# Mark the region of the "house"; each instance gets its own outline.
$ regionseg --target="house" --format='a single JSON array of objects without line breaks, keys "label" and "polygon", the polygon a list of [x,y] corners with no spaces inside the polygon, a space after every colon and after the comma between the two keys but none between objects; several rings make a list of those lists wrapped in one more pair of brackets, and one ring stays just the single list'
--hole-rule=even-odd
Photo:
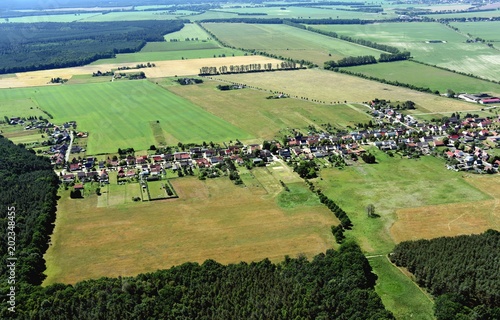
[{"label": "house", "polygon": [[82,184],[75,184],[74,186],[74,190],[82,190],[84,189],[84,185]]},{"label": "house", "polygon": [[73,163],[75,164],[70,164],[70,171],[75,171],[80,170],[80,164],[78,163]]}]

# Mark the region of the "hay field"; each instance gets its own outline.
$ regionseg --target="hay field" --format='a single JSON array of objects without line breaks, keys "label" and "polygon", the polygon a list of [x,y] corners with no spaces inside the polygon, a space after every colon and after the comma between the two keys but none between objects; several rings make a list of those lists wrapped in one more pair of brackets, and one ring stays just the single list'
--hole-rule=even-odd
[{"label": "hay field", "polygon": [[396,210],[397,220],[391,228],[391,233],[396,243],[407,240],[428,239],[444,236],[452,236],[466,234],[477,234],[491,228],[496,229],[500,226],[500,180],[495,176],[470,176],[464,180],[493,198],[494,199],[481,201],[474,201],[463,203],[455,203],[433,206],[428,206]]},{"label": "hay field", "polygon": [[47,266],[45,285],[58,282],[71,283],[91,278],[125,276],[167,268],[189,261],[202,262],[207,259],[214,259],[221,263],[236,263],[242,261],[257,261],[267,257],[274,261],[280,261],[287,255],[305,254],[308,258],[331,247],[334,241],[330,231],[330,226],[337,223],[335,217],[322,205],[297,205],[290,209],[281,209],[273,198],[254,194],[247,188],[235,185],[226,178],[201,181],[194,177],[170,180],[180,199],[97,207],[98,197],[94,194],[83,200],[70,200],[67,191],[63,193],[58,205],[58,215],[51,245],[45,256]]},{"label": "hay field", "polygon": [[289,72],[281,72],[249,74],[226,75],[215,77],[225,80],[287,93],[294,96],[305,97],[321,101],[334,102],[360,102],[369,101],[375,98],[392,100],[396,101],[407,100],[414,101],[421,112],[449,112],[479,109],[478,105],[441,97],[436,95],[423,93],[400,87],[393,86],[371,81],[356,77],[324,70],[311,69]]},{"label": "hay field", "polygon": [[[343,104],[333,105],[329,104],[320,104],[293,98],[275,99],[265,99],[273,93],[249,88],[238,90],[220,91],[215,88],[222,82],[206,80],[202,85],[190,86],[165,86],[168,90],[187,99],[209,112],[258,138],[259,144],[264,139],[272,139],[276,137],[281,129],[291,128],[304,129],[310,125],[321,128],[321,124],[329,123],[342,129],[360,122],[368,122],[371,118],[365,114]],[[273,72],[273,75],[280,73],[289,76],[295,72],[283,71],[285,72]],[[261,78],[268,75],[260,73]],[[219,78],[225,79],[225,75]]]},{"label": "hay field", "polygon": [[[239,57],[211,58],[174,61],[139,61],[144,63],[148,62],[152,62],[156,64],[155,68],[142,69],[145,73],[147,77],[171,77],[176,75],[181,76],[195,75],[199,73],[200,68],[206,66],[213,66],[217,67],[227,65],[262,63],[260,64],[269,63],[277,64],[279,60],[258,56],[241,56]],[[91,74],[98,71],[106,71],[116,69],[121,66],[136,66],[136,62],[121,63],[94,65],[89,65],[80,67],[66,68],[16,73],[14,77],[4,77],[0,78],[0,88],[28,87],[50,85],[50,79],[58,77],[65,79],[69,79],[74,75]]]}]

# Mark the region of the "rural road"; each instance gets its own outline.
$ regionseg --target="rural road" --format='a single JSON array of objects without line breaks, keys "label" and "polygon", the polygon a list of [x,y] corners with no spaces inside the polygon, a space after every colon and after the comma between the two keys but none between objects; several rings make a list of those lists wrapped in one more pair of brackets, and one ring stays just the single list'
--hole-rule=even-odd
[{"label": "rural road", "polygon": [[71,152],[72,145],[74,138],[73,133],[70,129],[69,131],[70,137],[70,141],[69,146],[66,152],[65,157],[65,162],[68,163],[69,161],[70,154]]}]

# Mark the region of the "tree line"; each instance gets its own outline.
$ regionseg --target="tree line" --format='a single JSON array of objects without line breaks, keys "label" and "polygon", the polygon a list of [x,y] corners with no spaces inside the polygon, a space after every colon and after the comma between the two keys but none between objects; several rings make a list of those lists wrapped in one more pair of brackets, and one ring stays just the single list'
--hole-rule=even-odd
[{"label": "tree line", "polygon": [[50,22],[30,23],[10,23],[0,24],[0,73],[9,73],[69,67],[84,65],[99,59],[112,58],[119,53],[128,53],[140,51],[148,41],[165,41],[163,35],[180,30],[184,25],[182,20],[165,20],[163,21],[90,22],[54,23]]},{"label": "tree line", "polygon": [[131,277],[105,278],[84,281],[73,285],[58,284],[34,289],[30,296],[22,297],[24,310],[19,310],[22,316],[38,319],[110,319],[299,319],[394,319],[393,315],[385,309],[374,289],[376,277],[359,247],[353,243],[344,243],[338,251],[329,250],[316,256],[309,262],[303,255],[296,258],[286,257],[281,263],[273,264],[267,259],[258,262],[223,265],[213,260],[207,260],[203,264],[187,263],[168,269]]},{"label": "tree line", "polygon": [[[4,211],[13,206],[15,214],[12,220],[7,219],[7,214],[2,213],[0,221],[0,237],[4,240],[0,249],[0,255],[5,262],[10,252],[17,258],[15,284],[9,284],[6,279],[10,273],[4,262],[0,266],[0,290],[5,293],[11,285],[15,285],[19,291],[28,285],[40,285],[44,278],[45,262],[43,255],[48,247],[49,237],[52,232],[55,219],[57,198],[58,178],[53,169],[48,158],[37,157],[34,153],[14,144],[7,139],[0,135],[0,187],[0,207]],[[7,237],[15,237],[15,250],[11,252],[7,248]],[[4,307],[6,304],[6,296],[2,294],[1,302]],[[0,314],[0,318],[6,318]]]},{"label": "tree line", "polygon": [[430,240],[404,241],[396,246],[390,256],[391,261],[397,265],[407,268],[415,276],[417,284],[426,288],[437,297],[435,304],[435,313],[438,320],[457,319],[500,319],[500,250],[500,232],[491,229],[479,235],[467,235],[452,237],[443,237]]},{"label": "tree line", "polygon": [[282,70],[295,70],[303,67],[302,65],[298,66],[295,62],[291,61],[282,61],[274,66],[272,63],[258,64],[236,65],[224,66],[218,67],[204,67],[200,68],[199,76],[208,75],[230,74],[237,73],[243,73],[260,72]]}]

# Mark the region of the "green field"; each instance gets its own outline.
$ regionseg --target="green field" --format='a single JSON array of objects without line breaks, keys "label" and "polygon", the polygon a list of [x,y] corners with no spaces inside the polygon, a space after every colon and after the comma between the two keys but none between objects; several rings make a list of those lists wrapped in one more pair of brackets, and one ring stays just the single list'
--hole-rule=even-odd
[{"label": "green field", "polygon": [[222,41],[237,48],[252,49],[299,60],[303,59],[314,62],[321,65],[328,60],[337,60],[347,56],[373,55],[379,57],[380,51],[322,35],[285,25],[242,24],[238,23],[231,24],[221,23],[205,23],[203,26],[216,35]]},{"label": "green field", "polygon": [[5,19],[0,19],[0,23],[12,22],[13,23],[26,23],[49,22],[74,22],[86,20],[86,19],[90,19],[95,16],[100,16],[102,13],[97,13],[93,12],[94,13],[65,14],[58,14],[33,16],[18,17]]},{"label": "green field", "polygon": [[[466,43],[467,37],[439,23],[380,23],[365,25],[342,25],[312,26],[325,30],[333,31],[340,34],[368,40],[397,47],[401,49],[410,51],[415,60],[423,61],[429,64],[436,65],[450,69],[472,74],[489,79],[497,80],[500,69],[500,56],[495,49],[489,48],[486,44],[476,43]],[[431,40],[447,41],[445,43],[425,43]]]},{"label": "green field", "polygon": [[500,12],[497,10],[492,10],[494,11],[473,12],[458,13],[438,14],[427,15],[427,17],[434,18],[432,19],[459,18],[467,18],[482,17],[487,18],[494,17],[498,17],[500,16]]},{"label": "green field", "polygon": [[345,68],[346,70],[388,80],[411,84],[420,87],[428,87],[433,91],[437,90],[442,93],[446,93],[446,89],[452,89],[455,93],[464,92],[472,93],[481,92],[489,92],[495,95],[500,95],[500,85],[486,81],[480,80],[440,69],[420,64],[410,61],[397,61],[399,62],[383,63]]},{"label": "green field", "polygon": [[140,53],[155,52],[184,51],[210,49],[222,49],[215,41],[209,40],[200,40],[198,41],[192,41],[170,42],[149,42],[141,49]]},{"label": "green field", "polygon": [[489,40],[497,42],[500,41],[500,33],[497,31],[500,30],[500,21],[490,21],[486,22],[482,21],[480,22],[460,22],[462,23],[455,22],[449,23],[454,27],[458,28],[461,32],[470,34],[474,37],[478,37],[488,41]]},{"label": "green field", "polygon": [[2,121],[4,117],[28,117],[32,116],[41,117],[48,119],[48,116],[39,109],[36,101],[30,98],[22,98],[18,99],[12,99],[0,100],[0,117]]},{"label": "green field", "polygon": [[[194,59],[209,58],[223,56],[243,56],[244,52],[237,50],[226,48],[217,48],[215,49],[198,49],[185,51],[181,50],[175,51],[151,52],[142,52],[126,54],[117,54],[115,58],[105,59],[101,59],[94,62],[90,65],[111,64],[133,62],[147,62],[173,60]],[[202,42],[198,42],[200,43],[193,42],[194,47],[200,44],[205,44]]]},{"label": "green field", "polygon": [[[306,132],[309,124],[321,130],[321,125],[329,122],[334,126],[345,128],[360,122],[367,122],[371,119],[364,113],[349,106],[340,104],[336,105],[322,104],[292,98],[278,99],[265,99],[272,93],[249,88],[222,92],[214,89],[221,82],[211,81],[205,81],[203,85],[191,86],[168,86],[169,90],[188,99],[208,112],[221,118],[261,139],[272,139],[279,135],[280,130],[288,128],[297,128]],[[219,78],[224,79],[224,75]]]},{"label": "green field", "polygon": [[43,109],[54,115],[53,122],[57,123],[73,120],[78,120],[78,129],[90,132],[88,141],[87,154],[93,154],[114,152],[119,148],[133,147],[138,150],[143,150],[156,143],[153,132],[150,126],[150,121],[158,121],[164,132],[165,140],[170,144],[175,144],[179,141],[187,142],[217,141],[252,138],[250,134],[207,112],[186,100],[167,91],[148,81],[118,81],[120,82],[45,87],[37,88],[0,90],[0,101],[31,99]]},{"label": "green field", "polygon": [[201,42],[201,40],[205,40],[210,37],[206,32],[197,25],[195,24],[185,24],[185,26],[180,30],[176,32],[171,33],[165,36],[165,40],[176,39],[179,41],[185,41],[186,38],[194,39],[198,38]]}]

